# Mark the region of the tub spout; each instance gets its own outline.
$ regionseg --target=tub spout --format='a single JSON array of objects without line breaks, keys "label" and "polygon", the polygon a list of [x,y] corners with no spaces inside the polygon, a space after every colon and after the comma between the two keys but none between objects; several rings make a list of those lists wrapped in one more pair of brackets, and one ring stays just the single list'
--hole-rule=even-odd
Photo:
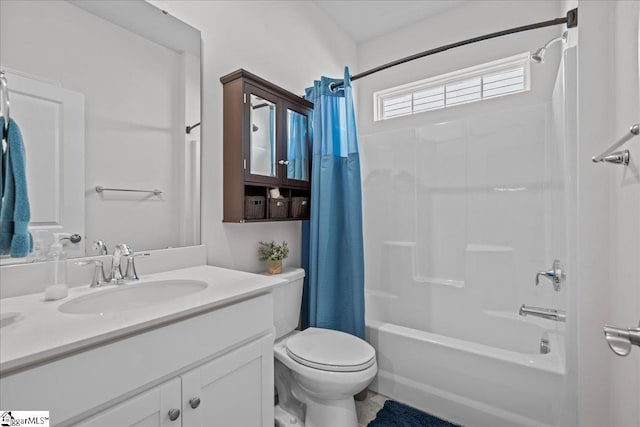
[{"label": "tub spout", "polygon": [[529,315],[533,316],[561,322],[566,322],[566,314],[564,311],[560,310],[543,308],[539,307],[527,306],[523,304],[519,310],[519,316],[525,316]]}]

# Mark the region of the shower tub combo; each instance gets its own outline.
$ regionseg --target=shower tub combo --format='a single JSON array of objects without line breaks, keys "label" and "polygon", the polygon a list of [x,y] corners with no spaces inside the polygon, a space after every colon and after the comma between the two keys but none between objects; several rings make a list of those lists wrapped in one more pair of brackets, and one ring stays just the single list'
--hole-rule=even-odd
[{"label": "shower tub combo", "polygon": [[[568,265],[570,249],[567,231],[571,163],[570,154],[577,144],[570,128],[575,129],[575,92],[576,48],[566,48],[547,102],[511,105],[508,97],[492,104],[477,103],[475,114],[466,114],[444,122],[428,123],[429,116],[418,114],[395,129],[361,135],[363,166],[363,201],[365,240],[367,340],[376,348],[379,372],[371,387],[375,391],[451,421],[470,426],[529,426],[573,424],[566,402],[576,392],[567,368],[567,328],[573,320],[568,312],[567,323],[518,314],[523,304],[563,311],[567,309],[567,289],[572,287],[570,267],[566,285],[557,292],[546,279],[536,286],[535,273],[548,267],[556,257]],[[385,203],[380,204],[380,195],[385,194]]]}]

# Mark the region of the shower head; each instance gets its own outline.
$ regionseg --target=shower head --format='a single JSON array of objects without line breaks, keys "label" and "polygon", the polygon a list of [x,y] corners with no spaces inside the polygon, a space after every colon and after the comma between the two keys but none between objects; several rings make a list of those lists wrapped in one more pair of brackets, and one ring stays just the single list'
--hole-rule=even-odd
[{"label": "shower head", "polygon": [[544,56],[548,48],[554,43],[558,41],[567,42],[568,33],[566,30],[561,36],[553,39],[548,42],[542,47],[535,52],[530,55],[530,61],[537,63],[544,63]]}]

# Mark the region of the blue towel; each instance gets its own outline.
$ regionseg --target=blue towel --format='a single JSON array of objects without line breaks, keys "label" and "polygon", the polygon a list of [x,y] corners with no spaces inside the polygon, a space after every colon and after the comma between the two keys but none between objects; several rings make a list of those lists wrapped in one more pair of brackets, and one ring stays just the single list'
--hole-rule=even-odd
[{"label": "blue towel", "polygon": [[[1,162],[2,166],[2,200],[0,204],[0,255],[10,254],[11,257],[26,257],[33,249],[33,241],[31,235],[28,231],[28,227],[30,220],[30,208],[27,190],[25,154],[21,133],[19,127],[14,121],[10,119],[7,143],[7,152],[2,154]],[[0,132],[4,127],[4,118],[0,116]]]}]

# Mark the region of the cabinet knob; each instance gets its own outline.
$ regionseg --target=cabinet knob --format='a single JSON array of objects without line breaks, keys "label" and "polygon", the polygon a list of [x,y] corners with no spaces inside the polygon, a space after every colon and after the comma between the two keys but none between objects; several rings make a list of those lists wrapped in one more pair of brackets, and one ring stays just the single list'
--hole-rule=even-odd
[{"label": "cabinet knob", "polygon": [[174,409],[170,409],[168,413],[169,419],[172,421],[174,421],[178,419],[180,415],[180,410],[175,408]]},{"label": "cabinet knob", "polygon": [[279,160],[278,164],[283,165],[288,165],[289,163],[289,161],[285,160]]},{"label": "cabinet knob", "polygon": [[189,400],[189,404],[191,408],[195,409],[199,406],[201,402],[199,398],[198,397],[194,397]]}]

